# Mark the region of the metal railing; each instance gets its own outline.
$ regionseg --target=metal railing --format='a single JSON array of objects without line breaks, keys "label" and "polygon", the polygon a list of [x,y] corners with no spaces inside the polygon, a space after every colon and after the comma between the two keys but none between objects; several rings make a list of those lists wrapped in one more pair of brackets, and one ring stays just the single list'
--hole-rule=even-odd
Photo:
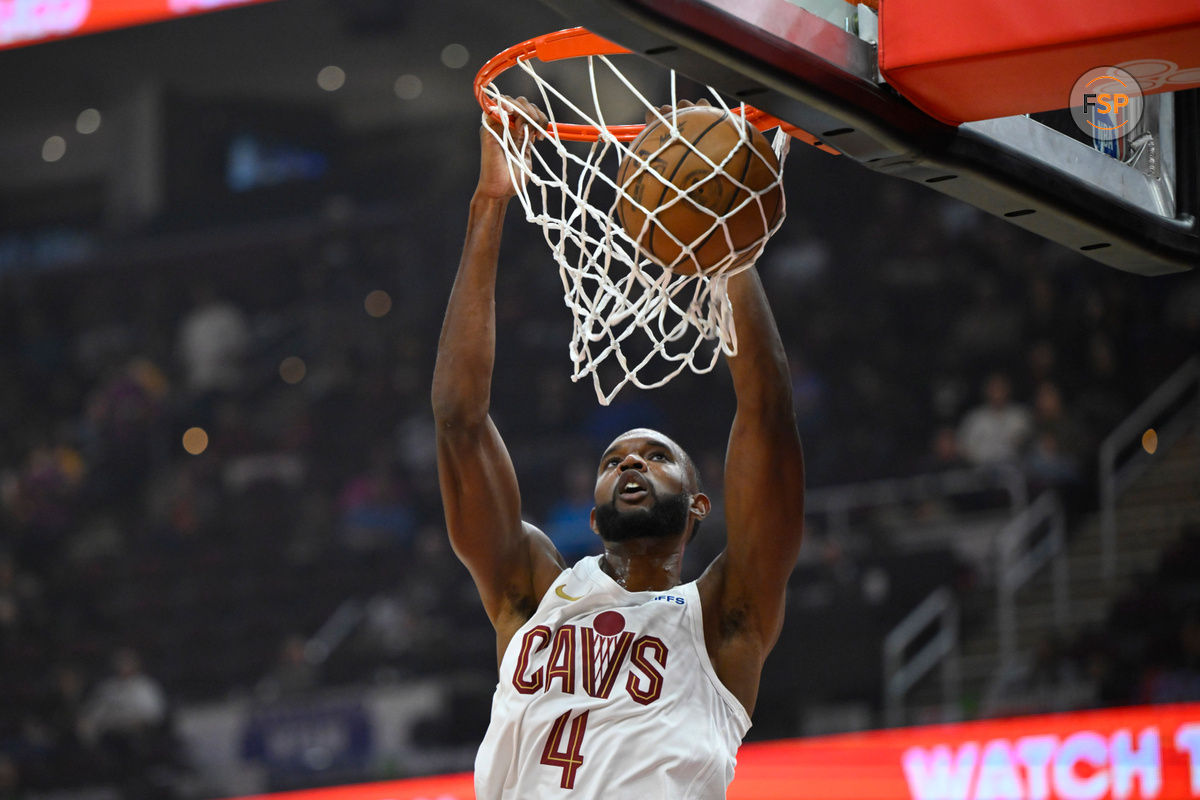
[{"label": "metal railing", "polygon": [[[1064,510],[1056,493],[1049,491],[1039,496],[1033,504],[1010,522],[998,533],[995,541],[997,560],[997,626],[1000,664],[1008,663],[1014,657],[1016,646],[1016,593],[1049,562],[1053,562],[1052,588],[1054,624],[1059,631],[1064,630],[1069,625],[1069,569],[1066,554],[1066,524]],[[1045,535],[1035,539],[1044,529]]]},{"label": "metal railing", "polygon": [[[959,661],[959,604],[950,589],[943,587],[934,591],[900,622],[884,639],[884,712],[886,725],[892,727],[904,724],[904,698],[917,682],[940,663],[942,667],[943,718],[949,720],[957,717],[957,699],[961,693],[961,673]],[[938,631],[910,657],[905,657],[909,647],[936,623]]]},{"label": "metal railing", "polygon": [[959,496],[994,490],[1007,494],[1010,512],[1016,514],[1028,505],[1028,494],[1025,480],[1020,470],[1007,464],[992,467],[950,470],[943,472],[812,489],[807,492],[805,500],[806,516],[822,516],[826,517],[829,532],[835,535],[844,534],[851,528],[850,515],[853,511],[911,502]]},{"label": "metal railing", "polygon": [[[1116,561],[1116,501],[1120,494],[1150,464],[1150,456],[1140,448],[1133,447],[1152,424],[1158,423],[1160,428],[1157,432],[1158,448],[1166,448],[1198,420],[1200,405],[1195,399],[1181,408],[1176,408],[1187,393],[1200,385],[1200,356],[1194,356],[1186,362],[1105,438],[1099,449],[1099,485],[1101,505],[1101,551],[1103,576],[1110,581],[1114,578]],[[1164,421],[1159,419],[1174,410]]]},{"label": "metal railing", "polygon": [[366,613],[362,602],[355,598],[350,598],[342,602],[314,634],[306,641],[304,650],[305,658],[310,664],[319,665],[325,662],[353,632],[364,618]]}]

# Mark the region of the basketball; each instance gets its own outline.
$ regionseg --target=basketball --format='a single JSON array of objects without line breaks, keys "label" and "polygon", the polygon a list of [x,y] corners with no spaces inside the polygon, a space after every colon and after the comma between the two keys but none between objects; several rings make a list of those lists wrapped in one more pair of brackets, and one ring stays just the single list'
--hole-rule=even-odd
[{"label": "basketball", "polygon": [[[704,106],[680,108],[675,116],[677,131],[655,118],[632,143],[618,170],[617,182],[622,191],[616,207],[619,224],[647,257],[675,273],[688,275],[707,271],[734,253],[754,246],[776,225],[782,211],[782,188],[775,182],[780,165],[764,134],[737,119],[726,109]],[[735,265],[757,255],[757,247],[736,259]],[[767,190],[758,204],[751,195]]]}]

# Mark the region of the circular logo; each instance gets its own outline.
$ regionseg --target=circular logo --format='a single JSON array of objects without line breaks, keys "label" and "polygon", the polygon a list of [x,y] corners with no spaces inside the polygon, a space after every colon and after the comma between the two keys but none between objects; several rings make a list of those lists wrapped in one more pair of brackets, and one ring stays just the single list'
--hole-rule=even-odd
[{"label": "circular logo", "polygon": [[1071,116],[1080,130],[1098,142],[1113,142],[1131,133],[1142,117],[1144,103],[1142,91],[1137,81],[1129,72],[1114,66],[1101,66],[1087,71],[1076,80],[1071,90],[1069,102]]},{"label": "circular logo", "polygon": [[625,618],[618,612],[609,610],[601,613],[597,616],[593,622],[593,629],[602,636],[615,636],[623,631],[625,627]]}]

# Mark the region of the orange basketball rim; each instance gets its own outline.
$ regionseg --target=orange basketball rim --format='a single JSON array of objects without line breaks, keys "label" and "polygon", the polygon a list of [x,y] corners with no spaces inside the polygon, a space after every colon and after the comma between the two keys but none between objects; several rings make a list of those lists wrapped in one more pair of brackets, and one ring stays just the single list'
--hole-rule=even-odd
[{"label": "orange basketball rim", "polygon": [[[631,50],[601,37],[581,27],[577,27],[542,35],[512,46],[487,61],[477,73],[474,83],[474,95],[484,112],[495,113],[495,104],[485,90],[497,77],[523,60],[535,58],[544,63],[581,57],[632,54]],[[742,105],[733,113],[741,113],[749,124],[761,131],[779,128],[794,138],[833,154],[838,152],[806,131],[752,106]],[[594,142],[601,138],[601,128],[593,125],[551,122],[546,132],[562,141]],[[608,133],[619,141],[627,142],[636,138],[646,126],[644,123],[604,126]]]}]

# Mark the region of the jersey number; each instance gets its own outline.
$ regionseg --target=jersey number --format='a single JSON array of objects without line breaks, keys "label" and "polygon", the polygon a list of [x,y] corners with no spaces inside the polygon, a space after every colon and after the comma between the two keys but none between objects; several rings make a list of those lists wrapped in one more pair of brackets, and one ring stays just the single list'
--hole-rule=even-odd
[{"label": "jersey number", "polygon": [[[570,710],[557,718],[553,724],[542,754],[541,764],[562,768],[563,772],[561,783],[563,789],[573,789],[577,770],[582,764],[584,760],[581,749],[589,712],[585,711],[573,720],[570,720]],[[567,734],[568,720],[571,723]],[[566,740],[564,743],[564,733],[566,733]]]}]

